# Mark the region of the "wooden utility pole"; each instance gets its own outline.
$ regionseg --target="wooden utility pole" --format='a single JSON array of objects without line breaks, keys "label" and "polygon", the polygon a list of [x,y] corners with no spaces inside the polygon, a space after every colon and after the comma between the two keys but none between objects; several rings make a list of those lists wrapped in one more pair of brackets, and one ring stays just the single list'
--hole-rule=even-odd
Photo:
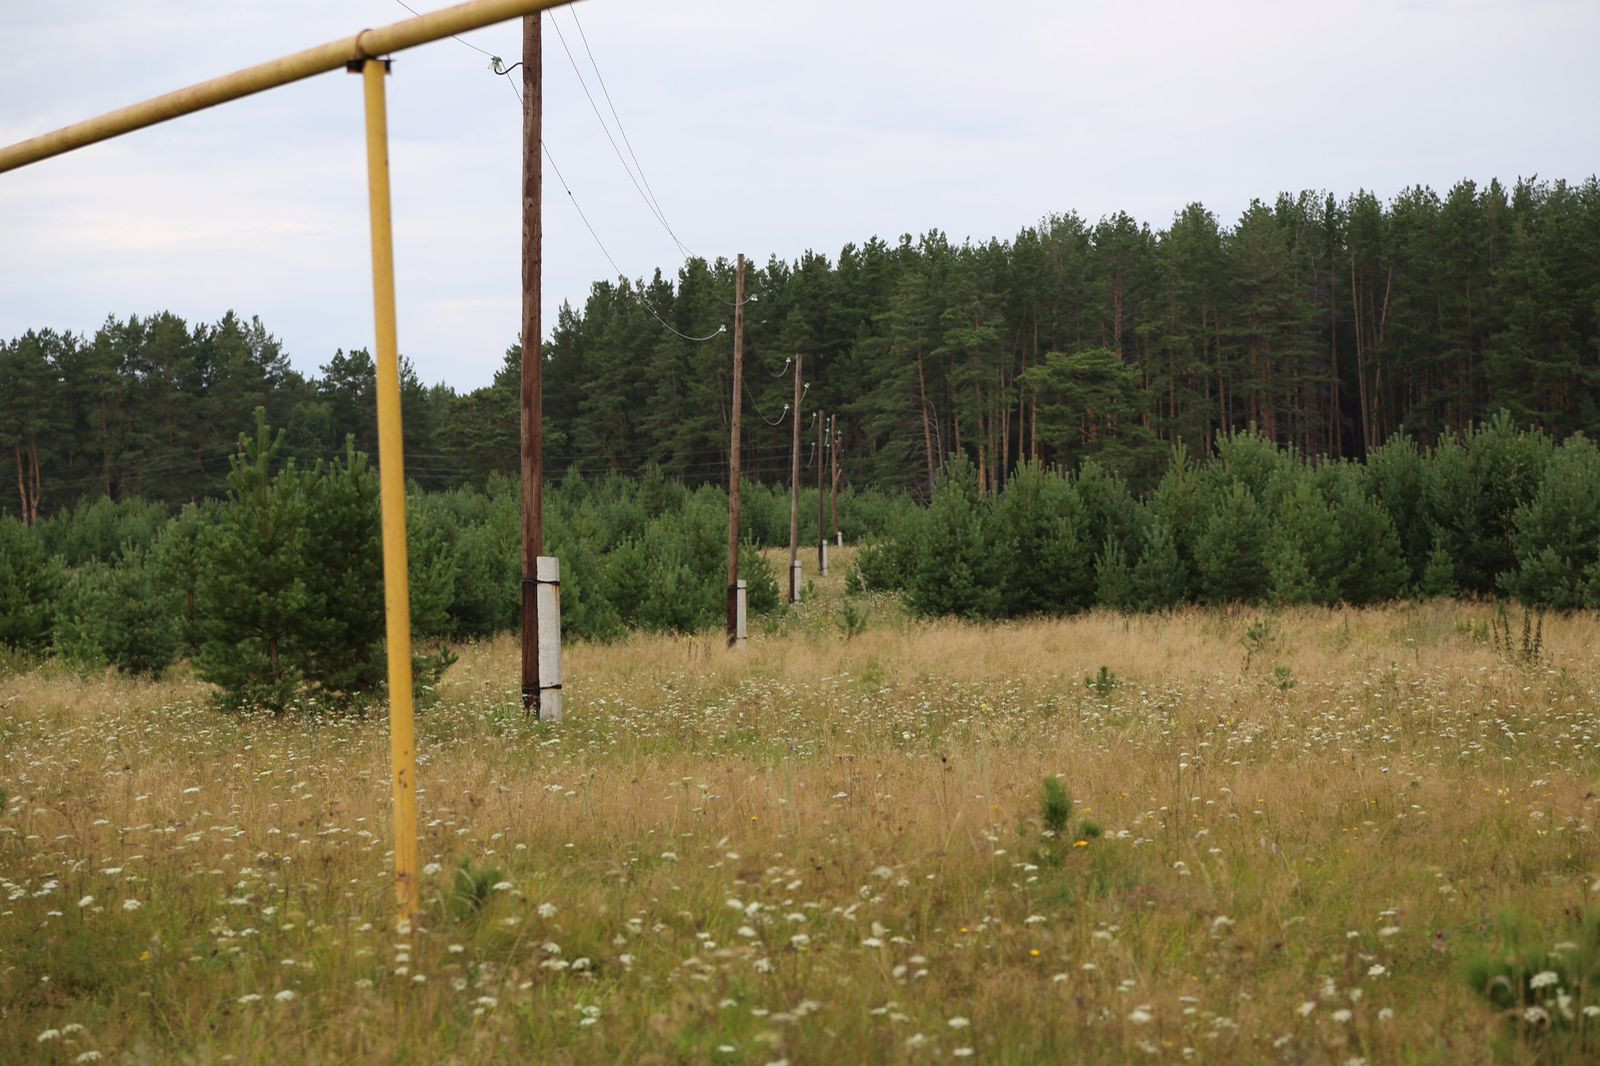
[{"label": "wooden utility pole", "polygon": [[827,552],[825,518],[826,512],[826,496],[824,492],[824,483],[826,432],[828,425],[828,417],[819,408],[815,461],[817,469],[816,485],[817,491],[818,572],[820,576],[827,576]]},{"label": "wooden utility pole", "polygon": [[538,641],[537,560],[543,552],[542,505],[542,378],[541,323],[542,167],[541,163],[542,53],[541,15],[537,12],[523,17],[523,82],[524,94],[522,320],[520,392],[521,434],[520,458],[522,545],[522,601],[521,688],[524,707],[539,713],[540,693]]},{"label": "wooden utility pole", "polygon": [[726,633],[729,646],[736,646],[738,638],[738,593],[741,454],[742,378],[742,345],[744,293],[744,257],[741,252],[736,259],[736,277],[734,319],[730,462],[729,485],[730,511]]},{"label": "wooden utility pole", "polygon": [[831,502],[832,527],[835,546],[840,546],[838,518],[838,493],[839,481],[838,456],[839,440],[837,434],[837,416],[833,414],[830,418],[829,443]]},{"label": "wooden utility pole", "polygon": [[791,499],[789,593],[789,603],[799,602],[798,514],[798,482],[800,470],[799,450],[800,446],[801,422],[800,414],[802,391],[801,380],[802,354],[796,353],[794,359],[793,407],[792,412]]}]

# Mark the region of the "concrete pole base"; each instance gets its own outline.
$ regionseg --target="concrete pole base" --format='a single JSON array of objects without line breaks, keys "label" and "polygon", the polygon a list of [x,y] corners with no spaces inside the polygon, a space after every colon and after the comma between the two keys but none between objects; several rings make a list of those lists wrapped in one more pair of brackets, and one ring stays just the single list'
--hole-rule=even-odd
[{"label": "concrete pole base", "polygon": [[564,714],[561,656],[560,615],[560,569],[558,557],[541,556],[537,558],[538,636],[539,682],[538,716],[541,721],[562,722]]},{"label": "concrete pole base", "polygon": [[746,647],[748,638],[747,617],[748,586],[746,580],[740,578],[736,584],[736,625],[734,647],[741,649]]}]

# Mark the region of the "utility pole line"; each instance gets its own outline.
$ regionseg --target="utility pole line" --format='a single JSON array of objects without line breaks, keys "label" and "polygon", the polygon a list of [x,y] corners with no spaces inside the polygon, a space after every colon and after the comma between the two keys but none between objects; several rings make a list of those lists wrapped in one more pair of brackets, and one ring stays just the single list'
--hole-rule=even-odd
[{"label": "utility pole line", "polygon": [[523,706],[539,716],[541,699],[538,641],[538,558],[543,552],[542,503],[542,366],[541,305],[542,248],[542,165],[540,151],[542,132],[542,37],[541,14],[536,12],[523,18],[523,71],[524,125],[522,208],[523,219],[522,278],[523,285],[520,384],[521,441],[520,446],[522,570],[521,593],[521,689]]},{"label": "utility pole line", "polygon": [[736,259],[736,279],[734,317],[731,432],[729,487],[730,512],[726,634],[729,647],[737,647],[739,639],[738,614],[741,452],[742,385],[743,369],[742,338],[744,319],[744,255],[739,253]]},{"label": "utility pole line", "polygon": [[799,582],[800,564],[798,553],[798,482],[800,470],[800,459],[799,455],[801,426],[800,412],[802,395],[801,378],[802,355],[797,352],[794,358],[794,374],[792,419],[791,494],[789,597],[790,604],[799,602],[800,590]]},{"label": "utility pole line", "polygon": [[824,491],[825,449],[826,445],[825,436],[828,425],[828,417],[819,408],[818,415],[816,460],[818,570],[819,576],[827,576],[827,547],[825,521],[826,509],[826,497]]}]

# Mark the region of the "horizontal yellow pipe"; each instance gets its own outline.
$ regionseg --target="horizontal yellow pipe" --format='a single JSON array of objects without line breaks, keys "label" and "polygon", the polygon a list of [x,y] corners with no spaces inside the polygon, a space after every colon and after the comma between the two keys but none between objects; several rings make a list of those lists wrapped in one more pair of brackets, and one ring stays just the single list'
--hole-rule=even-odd
[{"label": "horizontal yellow pipe", "polygon": [[380,57],[448,36],[573,2],[569,0],[471,0],[465,3],[378,28],[225,75],[47,133],[0,149],[0,173],[200,110],[321,73],[342,69],[351,61]]}]

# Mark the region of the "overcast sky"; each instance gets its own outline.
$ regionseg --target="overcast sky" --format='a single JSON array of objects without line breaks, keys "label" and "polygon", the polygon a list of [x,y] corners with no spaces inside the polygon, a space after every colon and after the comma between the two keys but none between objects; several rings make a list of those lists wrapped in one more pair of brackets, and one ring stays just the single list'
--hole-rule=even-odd
[{"label": "overcast sky", "polygon": [[[647,180],[679,239],[699,256],[795,257],[811,248],[833,257],[844,243],[940,228],[957,240],[1008,237],[1047,214],[1075,210],[1092,220],[1121,208],[1158,227],[1195,199],[1231,223],[1253,197],[1306,188],[1393,195],[1407,185],[1528,176],[1582,180],[1600,159],[1598,0],[1205,0],[1096,2],[896,0],[588,0],[575,12]],[[335,72],[0,176],[0,339],[40,326],[89,333],[107,317],[170,310],[195,323],[233,310],[262,318],[302,371],[313,372],[336,350],[373,344],[360,82]],[[487,383],[519,329],[521,114],[511,90],[479,53],[449,39],[400,54],[389,87],[401,347],[425,379],[465,389]],[[267,59],[411,16],[394,0],[0,0],[0,143],[8,143]],[[545,15],[545,143],[620,270],[631,278],[676,268],[682,256],[626,176],[553,27],[560,28],[605,117],[611,117],[570,10]],[[562,299],[581,304],[591,282],[615,273],[546,167],[544,300],[546,336]],[[508,23],[465,38],[510,62],[520,57],[520,27]]]}]

